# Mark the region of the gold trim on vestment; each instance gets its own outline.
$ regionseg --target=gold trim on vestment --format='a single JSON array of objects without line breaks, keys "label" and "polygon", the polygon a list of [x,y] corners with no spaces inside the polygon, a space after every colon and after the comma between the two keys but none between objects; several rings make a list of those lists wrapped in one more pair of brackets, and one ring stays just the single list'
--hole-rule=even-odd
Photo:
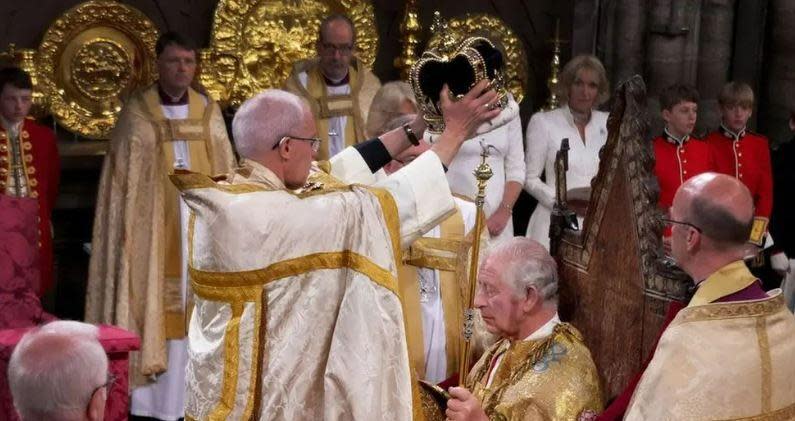
[{"label": "gold trim on vestment", "polygon": [[412,266],[436,269],[446,271],[455,272],[458,266],[458,254],[462,244],[461,240],[423,237],[414,242],[409,249],[403,253],[403,262]]},{"label": "gold trim on vestment", "polygon": [[[287,85],[294,84],[294,88],[287,86],[288,91],[297,90],[296,94],[305,99],[310,108],[315,119],[319,136],[322,141],[317,157],[324,159],[330,159],[330,136],[328,135],[331,118],[346,115],[353,121],[347,121],[344,128],[344,140],[345,146],[351,146],[364,138],[364,130],[365,122],[359,102],[361,91],[364,85],[367,70],[355,59],[348,68],[350,94],[329,95],[327,85],[316,60],[312,64],[303,70],[307,74],[306,87],[302,84],[298,76],[301,72],[295,70],[288,80]],[[335,102],[338,98],[344,101],[351,101],[349,108],[337,109],[332,112],[329,108],[329,101]]]},{"label": "gold trim on vestment", "polygon": [[[393,260],[399,265],[401,254],[400,219],[396,202],[390,193],[386,189],[367,186],[359,186],[367,189],[370,193],[376,196],[381,206],[383,216],[392,242],[393,250]],[[396,279],[395,286],[391,290],[399,296],[397,290]]]},{"label": "gold trim on vestment", "polygon": [[[271,282],[287,277],[322,269],[340,269],[346,267],[359,272],[397,295],[397,281],[392,273],[378,266],[366,257],[350,251],[341,252],[316,253],[275,263],[263,269],[230,273],[201,271],[193,268],[189,268],[192,287],[196,295],[206,300],[228,302],[233,308],[233,317],[230,321],[225,338],[224,379],[221,394],[222,400],[211,415],[209,419],[224,419],[229,411],[225,409],[225,397],[234,397],[237,385],[237,372],[239,364],[239,331],[240,315],[234,315],[236,306],[242,307],[244,302],[255,301],[258,315],[255,328],[261,328],[254,336],[252,351],[252,363],[258,363],[259,354],[264,353],[264,340],[265,330],[262,324],[265,314],[264,286]],[[261,387],[260,370],[252,370],[252,377],[255,381],[249,385],[249,394],[245,410],[247,414],[259,406],[260,397],[253,393]],[[419,399],[414,383],[412,389],[413,399]],[[227,382],[227,375],[234,374],[235,382]],[[234,400],[229,409],[234,408]]]},{"label": "gold trim on vestment", "polygon": [[251,359],[253,367],[252,367],[246,406],[244,410],[242,419],[253,420],[258,419],[261,405],[261,393],[262,383],[260,374],[262,371],[263,357],[265,349],[267,325],[262,323],[262,316],[267,313],[267,302],[266,291],[263,287],[259,298],[255,305],[254,325],[257,330],[253,336],[252,354]]},{"label": "gold trim on vestment", "polygon": [[715,303],[686,308],[681,310],[677,318],[681,318],[681,323],[748,317],[764,317],[772,315],[778,312],[785,304],[783,295],[780,293],[772,297],[759,300],[722,303]]},{"label": "gold trim on vestment", "polygon": [[256,301],[256,296],[251,294],[252,287],[258,292],[260,288],[271,282],[284,278],[322,269],[337,269],[348,268],[359,272],[369,277],[378,284],[397,294],[396,282],[395,277],[390,271],[382,268],[374,263],[367,257],[349,250],[337,252],[323,252],[311,254],[274,263],[265,268],[246,271],[232,272],[212,272],[189,268],[194,292],[203,299],[233,303],[247,301]]},{"label": "gold trim on vestment", "polygon": [[458,364],[458,348],[452,345],[458,343],[461,327],[460,318],[463,314],[461,289],[457,277],[464,277],[463,273],[458,271],[458,254],[464,235],[464,224],[459,208],[455,213],[441,222],[439,229],[440,238],[432,237],[423,237],[417,240],[407,249],[403,251],[402,263],[398,270],[401,304],[406,318],[406,335],[412,371],[419,377],[425,379],[425,347],[423,338],[425,329],[423,325],[420,293],[419,268],[438,269],[439,279],[438,290],[444,312],[444,329],[447,346],[446,347],[447,376],[453,374]]},{"label": "gold trim on vestment", "polygon": [[232,194],[241,194],[258,192],[263,191],[270,191],[267,187],[257,184],[221,184],[216,182],[208,175],[182,170],[168,176],[179,191],[185,191],[194,189],[209,188],[218,190]]},{"label": "gold trim on vestment", "polygon": [[[333,252],[316,253],[274,263],[262,269],[234,272],[215,272],[199,270],[193,267],[193,242],[195,227],[195,217],[193,213],[189,222],[189,275],[194,293],[205,300],[227,302],[233,307],[233,316],[229,323],[224,341],[224,379],[221,392],[221,401],[211,413],[208,419],[225,419],[234,407],[239,366],[239,326],[244,302],[254,302],[256,309],[254,325],[257,330],[253,336],[252,355],[252,373],[243,419],[257,419],[261,401],[261,373],[265,350],[266,327],[263,322],[266,318],[267,299],[264,287],[270,282],[316,270],[349,268],[363,274],[379,285],[389,290],[399,297],[397,280],[391,271],[379,266],[365,256],[348,250]],[[394,199],[387,190],[359,185],[368,190],[379,202],[392,245],[394,262],[400,255],[399,213]],[[218,184],[206,175],[191,173],[172,174],[171,179],[177,187],[195,185],[199,188],[215,188],[244,186]],[[415,376],[412,372],[411,377],[414,421],[423,420],[419,391]],[[340,186],[301,194],[291,193],[301,198],[338,191],[350,191],[353,186]],[[268,190],[263,187],[255,191]],[[406,322],[404,313],[404,327]]]},{"label": "gold trim on vestment", "polygon": [[715,421],[771,421],[790,420],[795,418],[795,403],[787,407],[779,409],[775,411],[753,416],[748,417],[736,418],[717,420]]},{"label": "gold trim on vestment", "polygon": [[235,399],[237,388],[239,365],[239,339],[240,323],[243,312],[243,303],[230,303],[232,316],[226,327],[224,342],[224,364],[221,397],[220,401],[210,413],[207,420],[216,421],[226,420],[235,405]]},{"label": "gold trim on vestment", "polygon": [[453,196],[467,202],[473,203],[474,205],[475,201],[474,198],[473,198],[469,196],[457,193],[452,193]]},{"label": "gold trim on vestment", "polygon": [[766,319],[763,317],[756,317],[756,331],[760,356],[761,376],[761,394],[762,404],[761,402],[762,411],[766,413],[772,411],[772,362],[770,352],[770,346],[767,331]]},{"label": "gold trim on vestment", "polygon": [[723,266],[698,285],[696,292],[690,301],[687,307],[692,307],[712,303],[721,298],[738,292],[753,284],[757,279],[748,269],[742,260],[738,260]]}]

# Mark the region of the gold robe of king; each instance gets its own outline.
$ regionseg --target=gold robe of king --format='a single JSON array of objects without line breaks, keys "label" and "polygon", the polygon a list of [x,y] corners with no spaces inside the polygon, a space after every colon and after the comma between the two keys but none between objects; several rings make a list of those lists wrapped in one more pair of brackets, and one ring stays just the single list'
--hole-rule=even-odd
[{"label": "gold robe of king", "polygon": [[577,420],[586,414],[595,415],[602,410],[602,397],[599,377],[590,353],[578,331],[568,323],[561,323],[557,315],[526,339],[519,341],[502,339],[486,351],[470,372],[465,385],[478,400],[490,420]]},{"label": "gold robe of king", "polygon": [[186,245],[187,209],[168,177],[177,167],[207,174],[225,173],[235,167],[235,160],[219,106],[207,97],[189,88],[181,100],[172,103],[156,82],[132,96],[126,104],[112,133],[108,152],[104,162],[98,191],[87,292],[85,317],[87,322],[115,324],[141,336],[141,351],[131,357],[131,385],[141,385],[168,368],[167,339],[184,339],[186,335],[186,311],[190,294],[187,288],[187,268],[184,253]]},{"label": "gold robe of king", "polygon": [[355,148],[347,148],[331,160],[329,174],[310,176],[308,187],[301,192],[289,191],[273,171],[253,160],[243,159],[240,168],[220,181],[193,174],[173,176],[192,212],[190,242],[190,276],[196,301],[189,328],[189,356],[186,419],[244,419],[407,420],[421,418],[417,385],[410,371],[405,325],[398,288],[397,265],[401,250],[450,214],[455,206],[437,154],[425,153],[408,166],[378,182]]}]

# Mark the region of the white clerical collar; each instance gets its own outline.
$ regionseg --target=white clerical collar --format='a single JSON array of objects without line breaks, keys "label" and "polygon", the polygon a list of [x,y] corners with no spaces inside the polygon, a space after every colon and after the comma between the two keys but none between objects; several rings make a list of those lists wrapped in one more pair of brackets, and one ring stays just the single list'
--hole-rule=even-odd
[{"label": "white clerical collar", "polygon": [[524,339],[525,341],[532,340],[536,340],[544,338],[552,334],[554,330],[555,326],[561,323],[558,313],[556,312],[553,317],[538,329],[532,333]]}]

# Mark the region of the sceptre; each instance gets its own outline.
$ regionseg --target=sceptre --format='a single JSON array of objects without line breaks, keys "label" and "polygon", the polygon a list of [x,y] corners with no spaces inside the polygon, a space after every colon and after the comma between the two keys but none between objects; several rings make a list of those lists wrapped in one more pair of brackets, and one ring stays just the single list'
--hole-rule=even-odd
[{"label": "sceptre", "polygon": [[473,172],[476,179],[478,191],[475,202],[476,206],[476,218],[468,278],[468,287],[465,292],[464,300],[465,304],[462,337],[460,343],[459,377],[458,384],[463,384],[470,365],[470,357],[471,339],[473,334],[475,313],[474,304],[478,270],[480,246],[480,235],[484,226],[484,219],[483,208],[485,201],[485,190],[487,182],[493,175],[492,169],[485,159],[489,156],[489,148],[495,147],[481,142],[482,151],[480,163]]}]

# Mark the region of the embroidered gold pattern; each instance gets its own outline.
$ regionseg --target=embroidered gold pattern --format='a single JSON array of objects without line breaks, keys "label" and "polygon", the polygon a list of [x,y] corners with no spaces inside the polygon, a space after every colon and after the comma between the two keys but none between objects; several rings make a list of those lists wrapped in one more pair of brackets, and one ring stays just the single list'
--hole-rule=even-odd
[{"label": "embroidered gold pattern", "polygon": [[784,304],[784,300],[783,295],[779,294],[774,297],[755,301],[724,303],[716,303],[693,307],[689,307],[682,310],[679,314],[683,323],[690,322],[747,317],[758,317],[769,316],[779,311]]},{"label": "embroidered gold pattern", "polygon": [[766,321],[764,317],[756,317],[756,330],[758,341],[759,350],[761,362],[761,386],[762,410],[766,413],[771,411],[772,407],[772,362],[770,352],[770,346],[767,331]]}]

